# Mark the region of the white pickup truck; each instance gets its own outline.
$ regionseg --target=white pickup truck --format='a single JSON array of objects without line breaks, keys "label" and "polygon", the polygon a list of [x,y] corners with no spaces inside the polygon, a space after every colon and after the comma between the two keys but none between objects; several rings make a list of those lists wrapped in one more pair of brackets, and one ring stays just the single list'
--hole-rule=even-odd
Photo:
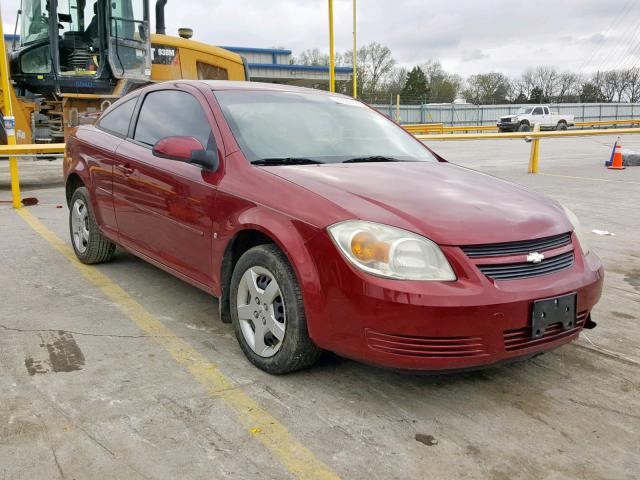
[{"label": "white pickup truck", "polygon": [[551,111],[548,106],[538,105],[534,105],[526,107],[520,108],[517,113],[501,117],[496,124],[500,132],[515,131],[528,131],[532,129],[535,124],[539,124],[541,129],[552,130],[565,130],[570,126],[575,125],[574,119],[574,115],[559,114]]}]

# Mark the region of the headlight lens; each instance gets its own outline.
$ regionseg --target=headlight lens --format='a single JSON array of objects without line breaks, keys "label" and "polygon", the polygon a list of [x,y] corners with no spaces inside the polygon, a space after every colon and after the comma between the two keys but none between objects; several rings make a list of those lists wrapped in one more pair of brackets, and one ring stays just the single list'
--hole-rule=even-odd
[{"label": "headlight lens", "polygon": [[435,243],[424,237],[398,228],[376,223],[358,220],[349,220],[328,227],[328,232],[339,249],[350,262],[363,271],[379,276],[388,278],[410,280],[453,281],[457,278],[441,250]]},{"label": "headlight lens", "polygon": [[574,228],[574,231],[577,237],[584,255],[588,254],[590,250],[586,237],[586,236],[582,230],[580,222],[575,214],[570,210],[566,207],[563,206],[565,213],[572,224]]}]

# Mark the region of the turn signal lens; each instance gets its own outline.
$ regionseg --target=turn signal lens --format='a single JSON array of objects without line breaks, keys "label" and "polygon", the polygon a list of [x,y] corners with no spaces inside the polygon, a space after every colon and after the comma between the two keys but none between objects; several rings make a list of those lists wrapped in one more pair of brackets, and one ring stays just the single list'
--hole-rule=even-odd
[{"label": "turn signal lens", "polygon": [[354,256],[359,260],[365,263],[369,263],[379,261],[388,263],[390,246],[388,243],[377,241],[375,236],[367,232],[359,232],[354,235],[351,241],[351,250]]},{"label": "turn signal lens", "polygon": [[332,225],[327,230],[339,249],[347,259],[358,268],[371,274],[388,278],[411,280],[456,281],[456,276],[441,250],[435,243],[424,237],[398,228],[376,223],[358,220],[351,220]]}]

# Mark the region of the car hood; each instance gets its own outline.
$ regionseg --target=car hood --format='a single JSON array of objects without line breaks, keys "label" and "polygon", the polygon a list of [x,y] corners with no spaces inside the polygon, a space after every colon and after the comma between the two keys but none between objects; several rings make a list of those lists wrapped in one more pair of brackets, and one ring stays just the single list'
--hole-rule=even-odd
[{"label": "car hood", "polygon": [[463,245],[515,241],[550,236],[571,231],[573,227],[557,202],[506,181],[465,168],[442,162],[399,162],[387,163],[336,164],[311,166],[264,167],[270,172],[318,195],[332,203],[334,212],[326,217],[335,222],[336,210],[344,220],[355,218],[396,226],[424,235],[443,245]]}]

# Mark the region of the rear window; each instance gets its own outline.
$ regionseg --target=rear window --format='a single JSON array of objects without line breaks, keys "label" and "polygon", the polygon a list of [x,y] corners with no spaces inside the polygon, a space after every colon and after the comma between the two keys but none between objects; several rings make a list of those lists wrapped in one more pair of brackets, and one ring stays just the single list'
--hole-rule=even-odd
[{"label": "rear window", "polygon": [[137,96],[121,104],[116,106],[101,118],[98,123],[98,127],[109,132],[126,138],[128,132],[130,121],[136,104]]}]

